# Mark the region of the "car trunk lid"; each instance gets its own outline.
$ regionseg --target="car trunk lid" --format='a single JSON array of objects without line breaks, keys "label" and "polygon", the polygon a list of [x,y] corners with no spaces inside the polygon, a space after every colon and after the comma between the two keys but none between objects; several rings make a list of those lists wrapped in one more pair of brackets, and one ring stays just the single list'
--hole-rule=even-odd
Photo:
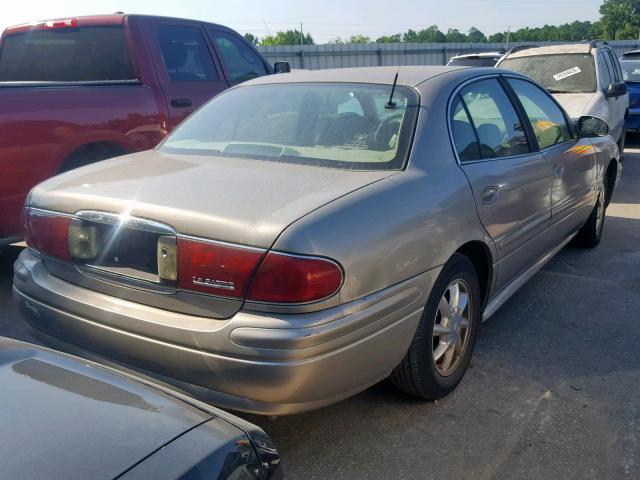
[{"label": "car trunk lid", "polygon": [[[251,159],[162,154],[156,151],[150,151],[97,163],[53,178],[37,186],[29,197],[30,208],[81,216],[103,232],[104,256],[84,264],[50,265],[50,270],[64,279],[104,293],[112,292],[113,282],[125,287],[119,293],[121,298],[156,306],[161,295],[163,308],[179,312],[221,318],[232,316],[242,306],[243,296],[232,298],[219,288],[206,296],[164,284],[159,276],[158,245],[169,237],[205,239],[264,251],[270,247],[285,228],[305,215],[342,196],[394,173],[390,171],[351,171]],[[194,279],[194,283],[213,282],[217,279]]]}]

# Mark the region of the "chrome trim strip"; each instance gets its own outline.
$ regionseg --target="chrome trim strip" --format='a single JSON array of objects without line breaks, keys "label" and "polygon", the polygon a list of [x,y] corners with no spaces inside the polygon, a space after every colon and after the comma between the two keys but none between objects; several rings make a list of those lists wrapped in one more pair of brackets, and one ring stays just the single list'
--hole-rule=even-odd
[{"label": "chrome trim strip", "polygon": [[144,218],[108,212],[89,210],[83,210],[76,212],[75,217],[84,220],[114,226],[118,225],[130,229],[147,231],[154,233],[169,234],[175,236],[177,232],[171,226],[157,221]]}]

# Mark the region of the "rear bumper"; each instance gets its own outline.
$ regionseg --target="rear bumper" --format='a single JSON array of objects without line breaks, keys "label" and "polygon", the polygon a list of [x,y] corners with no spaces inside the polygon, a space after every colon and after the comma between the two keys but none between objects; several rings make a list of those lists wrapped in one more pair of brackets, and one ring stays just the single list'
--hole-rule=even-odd
[{"label": "rear bumper", "polygon": [[50,274],[40,259],[25,249],[15,263],[14,298],[24,319],[35,336],[52,347],[107,363],[123,364],[172,384],[205,401],[228,408],[262,414],[283,415],[319,408],[357,393],[387,376],[403,357],[412,339],[428,294],[440,269],[435,269],[400,284],[357,301],[318,312],[299,314],[258,314],[241,311],[227,321],[188,316],[130,302],[89,290],[64,281]]}]

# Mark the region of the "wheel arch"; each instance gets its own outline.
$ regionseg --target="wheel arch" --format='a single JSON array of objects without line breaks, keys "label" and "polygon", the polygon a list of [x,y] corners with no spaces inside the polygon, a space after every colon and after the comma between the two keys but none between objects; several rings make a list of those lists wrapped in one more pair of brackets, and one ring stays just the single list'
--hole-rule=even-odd
[{"label": "wheel arch", "polygon": [[618,174],[619,165],[617,160],[614,158],[611,159],[606,168],[604,178],[604,182],[606,182],[606,190],[605,207],[609,205],[611,198],[613,194]]},{"label": "wheel arch", "polygon": [[96,141],[87,143],[78,146],[66,155],[60,164],[56,173],[62,173],[74,168],[102,160],[130,153],[129,149],[124,145],[116,141]]},{"label": "wheel arch", "polygon": [[488,246],[483,241],[470,241],[457,249],[455,253],[461,254],[467,257],[474,266],[477,274],[480,285],[480,289],[482,294],[482,309],[486,306],[488,300],[493,278],[493,260],[491,252]]}]

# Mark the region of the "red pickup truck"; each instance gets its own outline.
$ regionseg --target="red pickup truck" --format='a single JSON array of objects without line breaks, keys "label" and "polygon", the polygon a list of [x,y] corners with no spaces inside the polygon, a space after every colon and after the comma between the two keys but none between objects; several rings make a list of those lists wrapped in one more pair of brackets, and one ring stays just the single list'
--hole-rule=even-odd
[{"label": "red pickup truck", "polygon": [[[115,14],[54,20],[12,27],[5,30],[0,39],[0,245],[20,238],[20,215],[25,198],[32,186],[53,175],[89,163],[131,152],[153,148],[176,125],[202,103],[230,86],[254,77],[273,73],[274,69],[253,47],[234,31],[223,26],[197,21],[147,16]],[[283,71],[289,70],[286,63],[276,64]]]}]

